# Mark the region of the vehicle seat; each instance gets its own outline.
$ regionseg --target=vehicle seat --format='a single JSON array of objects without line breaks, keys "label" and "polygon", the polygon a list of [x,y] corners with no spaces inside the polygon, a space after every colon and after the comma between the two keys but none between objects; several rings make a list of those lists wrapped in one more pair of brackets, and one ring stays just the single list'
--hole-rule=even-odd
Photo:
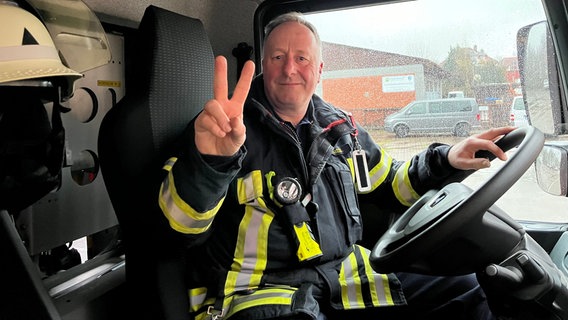
[{"label": "vehicle seat", "polygon": [[121,229],[122,239],[125,248],[127,301],[133,301],[128,312],[128,319],[188,319],[189,302],[184,275],[185,254],[179,236],[169,226],[158,205],[158,196],[162,175],[161,168],[169,156],[167,148],[213,95],[214,54],[201,21],[151,5],[146,9],[135,36],[135,41],[129,45],[126,39],[126,56],[132,64],[126,66],[126,96],[105,115],[101,125],[98,143],[101,171]]}]

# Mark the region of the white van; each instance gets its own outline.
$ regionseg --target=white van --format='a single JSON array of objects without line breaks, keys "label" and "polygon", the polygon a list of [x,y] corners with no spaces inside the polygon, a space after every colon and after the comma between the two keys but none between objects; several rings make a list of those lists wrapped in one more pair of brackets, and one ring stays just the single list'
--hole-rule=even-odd
[{"label": "white van", "polygon": [[471,98],[454,98],[452,99],[442,99],[413,101],[399,111],[386,117],[384,127],[387,132],[395,133],[397,137],[404,137],[411,132],[422,133],[440,133],[447,132],[460,137],[469,136],[472,129],[481,129],[479,107],[475,99]]},{"label": "white van", "polygon": [[510,125],[519,127],[520,126],[524,126],[529,125],[528,116],[525,107],[524,100],[522,96],[516,96],[513,100],[511,104],[510,113]]}]

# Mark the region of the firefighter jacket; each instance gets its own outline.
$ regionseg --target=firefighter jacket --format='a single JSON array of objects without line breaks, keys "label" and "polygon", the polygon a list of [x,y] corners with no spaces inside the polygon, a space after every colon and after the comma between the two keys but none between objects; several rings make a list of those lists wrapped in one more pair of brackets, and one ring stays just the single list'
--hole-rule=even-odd
[{"label": "firefighter jacket", "polygon": [[[189,124],[183,135],[177,153],[164,164],[165,176],[160,190],[159,204],[171,227],[186,236],[199,262],[193,264],[190,296],[193,313],[204,315],[208,307],[215,304],[220,309],[237,311],[236,302],[244,291],[249,298],[259,291],[258,304],[290,305],[295,291],[307,282],[314,284],[310,292],[321,302],[343,309],[406,304],[398,279],[392,274],[385,275],[374,272],[368,262],[369,250],[358,245],[363,230],[360,202],[372,202],[376,205],[403,209],[409,206],[425,192],[438,187],[443,179],[456,171],[449,164],[447,158],[449,145],[433,144],[407,162],[395,161],[349,115],[314,95],[304,120],[295,128],[275,115],[265,96],[261,74],[253,82],[244,109],[244,121],[248,135],[244,146],[233,157],[201,156],[195,148],[193,122]],[[352,154],[356,150],[364,150],[368,166],[370,190],[357,192]]]}]

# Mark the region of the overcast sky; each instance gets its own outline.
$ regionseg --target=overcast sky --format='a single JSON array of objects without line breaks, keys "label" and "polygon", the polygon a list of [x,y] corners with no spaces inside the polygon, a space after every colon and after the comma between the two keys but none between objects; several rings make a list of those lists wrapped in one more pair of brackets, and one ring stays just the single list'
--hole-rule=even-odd
[{"label": "overcast sky", "polygon": [[[519,28],[531,23],[544,20],[544,13],[540,0],[419,0],[352,10],[340,14],[332,12],[309,17],[309,20],[315,23],[323,41],[332,42],[427,58],[438,63],[446,58],[451,46],[472,47],[476,45],[490,56],[497,59],[516,55],[516,34]],[[365,29],[371,31],[363,36],[359,30]],[[401,37],[405,40],[401,46]],[[449,23],[452,27],[448,28]]]}]

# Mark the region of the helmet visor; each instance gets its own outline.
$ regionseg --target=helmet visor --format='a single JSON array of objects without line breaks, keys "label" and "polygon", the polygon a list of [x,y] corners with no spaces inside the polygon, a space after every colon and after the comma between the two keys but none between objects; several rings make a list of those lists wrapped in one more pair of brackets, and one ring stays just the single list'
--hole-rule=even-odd
[{"label": "helmet visor", "polygon": [[61,58],[68,67],[78,72],[82,73],[86,71],[106,64],[111,61],[111,53],[105,32],[99,20],[94,13],[83,1],[77,0],[27,0],[37,11],[47,28],[56,46],[62,57]]}]

